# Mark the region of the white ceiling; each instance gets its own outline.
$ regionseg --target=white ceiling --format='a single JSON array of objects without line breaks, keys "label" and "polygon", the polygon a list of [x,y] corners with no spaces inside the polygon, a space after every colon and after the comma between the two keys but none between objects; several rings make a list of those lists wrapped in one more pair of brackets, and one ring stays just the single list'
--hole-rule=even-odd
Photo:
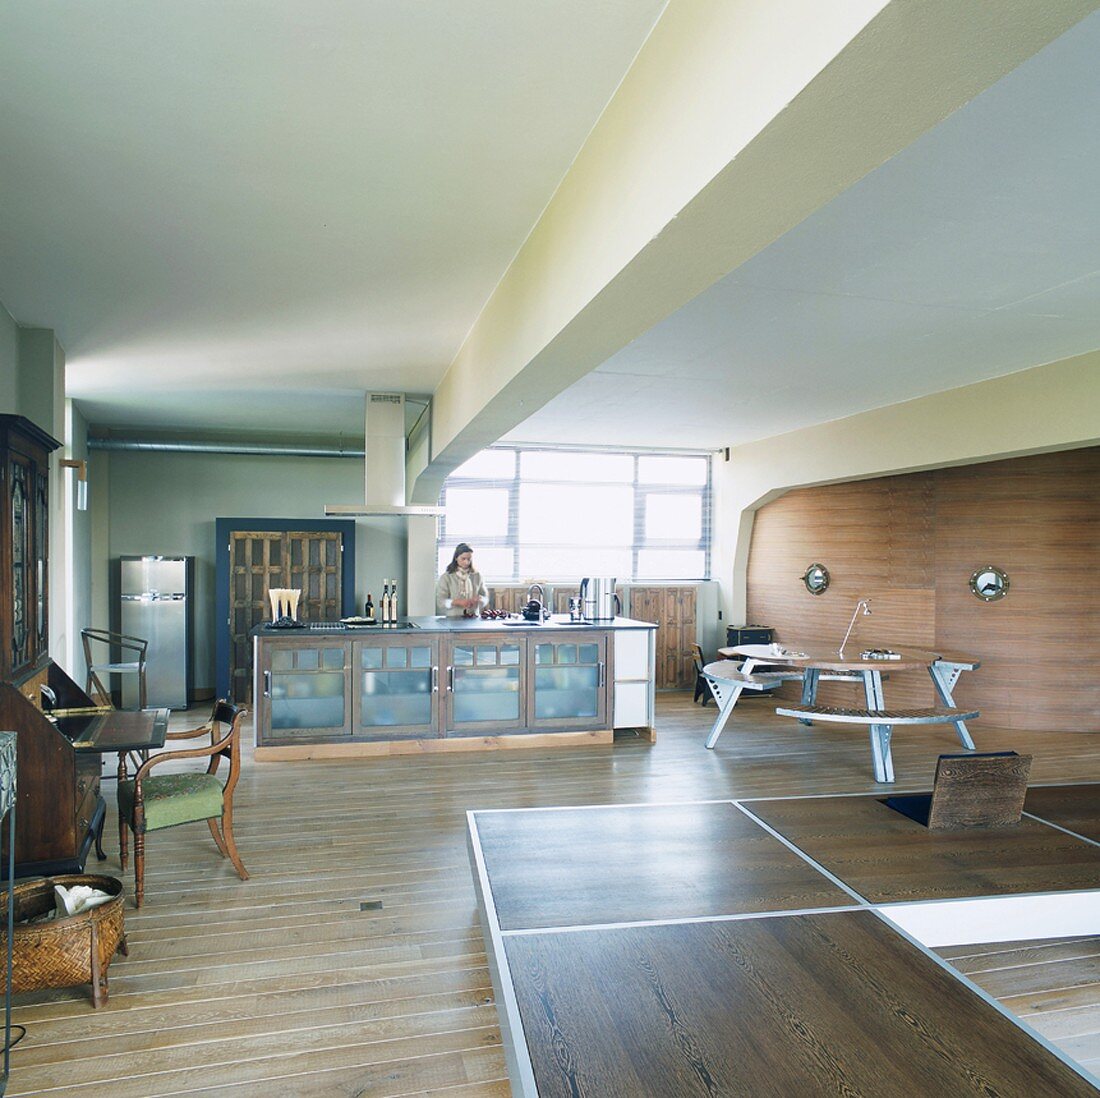
[{"label": "white ceiling", "polygon": [[662,9],[666,0],[101,0],[5,0],[0,9],[0,299],[20,324],[53,327],[67,351],[69,389],[95,423],[361,432],[364,389],[432,392],[490,293],[541,212]]},{"label": "white ceiling", "polygon": [[[431,392],[658,16],[665,0],[237,0],[5,0],[0,12],[0,298],[20,323],[55,328],[68,354],[70,391],[98,424],[361,434],[364,389]],[[1093,74],[1100,43],[1099,13],[1086,20],[770,247],[614,356],[510,434],[517,440],[718,448],[1100,348],[1100,83]]]},{"label": "white ceiling", "polygon": [[511,432],[511,440],[716,448],[765,437],[1100,348],[1100,79],[1100,14],[1094,14],[763,252],[646,333]]}]

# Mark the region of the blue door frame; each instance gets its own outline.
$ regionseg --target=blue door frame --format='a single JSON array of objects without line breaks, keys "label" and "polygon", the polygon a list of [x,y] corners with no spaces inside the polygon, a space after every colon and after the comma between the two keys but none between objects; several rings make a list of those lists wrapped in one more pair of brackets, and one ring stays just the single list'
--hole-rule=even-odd
[{"label": "blue door frame", "polygon": [[216,697],[229,698],[230,684],[230,620],[229,601],[230,535],[232,531],[319,532],[339,532],[342,536],[342,581],[341,588],[342,616],[351,616],[355,611],[355,522],[351,520],[323,520],[235,518],[216,518],[215,523],[216,549],[216,578],[215,619],[217,623],[215,645],[216,675]]}]

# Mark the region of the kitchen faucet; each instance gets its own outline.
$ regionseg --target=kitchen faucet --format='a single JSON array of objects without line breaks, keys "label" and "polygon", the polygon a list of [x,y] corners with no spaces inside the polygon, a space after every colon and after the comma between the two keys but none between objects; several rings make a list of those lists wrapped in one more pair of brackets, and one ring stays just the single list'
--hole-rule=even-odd
[{"label": "kitchen faucet", "polygon": [[[541,623],[548,615],[545,605],[545,594],[543,586],[537,582],[530,585],[527,592],[527,601],[523,611],[523,616],[526,620]],[[535,593],[537,590],[537,598]]]},{"label": "kitchen faucet", "polygon": [[844,648],[853,629],[857,617],[862,609],[864,616],[869,616],[872,612],[870,606],[870,598],[861,598],[857,603],[847,630],[843,640],[838,650],[838,658],[844,659]]}]

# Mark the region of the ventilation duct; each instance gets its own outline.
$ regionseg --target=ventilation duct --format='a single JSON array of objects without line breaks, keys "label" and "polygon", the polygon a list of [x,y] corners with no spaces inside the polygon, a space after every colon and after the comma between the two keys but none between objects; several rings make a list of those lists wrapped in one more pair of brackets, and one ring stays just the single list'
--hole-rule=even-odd
[{"label": "ventilation duct", "polygon": [[440,507],[406,505],[405,471],[406,467],[405,396],[399,393],[368,393],[366,401],[365,430],[365,459],[364,504],[330,504],[325,506],[324,513],[331,516],[407,515],[437,515],[443,513]]}]

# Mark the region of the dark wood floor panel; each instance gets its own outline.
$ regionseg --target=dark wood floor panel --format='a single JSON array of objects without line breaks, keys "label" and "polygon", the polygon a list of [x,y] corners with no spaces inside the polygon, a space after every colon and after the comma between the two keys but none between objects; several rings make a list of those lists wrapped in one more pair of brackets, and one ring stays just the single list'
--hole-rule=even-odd
[{"label": "dark wood floor panel", "polygon": [[1100,843],[1100,784],[1082,784],[1057,787],[1040,787],[1029,789],[1025,804],[1025,811],[1050,822],[1066,828]]},{"label": "dark wood floor panel", "polygon": [[924,1094],[1095,1097],[1095,1088],[870,912],[853,912],[507,937],[506,947],[541,1098],[743,1095],[786,1097],[799,1094],[836,1094],[907,1098]]},{"label": "dark wood floor panel", "polygon": [[861,895],[875,903],[1086,889],[1100,887],[1100,848],[1027,817],[1014,828],[935,832],[889,808],[877,797],[830,797],[746,802],[746,807]]},{"label": "dark wood floor panel", "polygon": [[[235,799],[235,833],[252,880],[242,883],[215,850],[204,824],[154,834],[148,842],[146,907],[125,909],[132,954],[110,965],[110,1003],[96,1012],[85,987],[16,996],[14,1021],[28,1026],[27,1038],[13,1050],[9,1095],[47,1094],[51,1098],[87,1098],[192,1094],[217,1045],[206,1046],[212,1023],[253,1043],[259,1033],[294,1033],[314,1011],[331,1038],[317,1054],[281,1055],[275,1043],[209,1070],[202,1097],[371,1098],[437,1094],[444,1098],[495,1098],[508,1092],[497,1027],[455,1031],[440,1025],[403,1040],[395,1035],[410,1017],[473,1008],[491,995],[466,849],[465,810],[875,791],[864,738],[810,729],[776,717],[767,704],[745,704],[712,753],[701,746],[716,710],[691,704],[689,693],[658,696],[658,743],[456,756],[256,765],[247,756]],[[1100,736],[1063,733],[1040,735],[982,730],[981,748],[1032,753],[1034,782],[1100,780]],[[928,787],[938,753],[954,748],[951,731],[898,739],[894,751],[901,788]],[[80,1067],[85,1055],[117,1055],[118,1078],[81,1085]],[[133,876],[118,868],[112,782],[107,781],[109,861],[100,870],[123,879],[130,896]],[[346,1020],[359,1011],[380,1037],[390,1022],[389,1060],[377,1059],[384,1042],[359,1043]],[[1047,993],[1055,1018],[1087,1007],[1085,986]],[[195,715],[176,714],[174,727],[192,727]],[[361,901],[382,900],[382,910],[360,911]],[[204,941],[208,934],[218,960],[207,960]],[[177,1068],[181,1048],[187,1050],[190,1068]]]},{"label": "dark wood floor panel", "polygon": [[505,930],[828,907],[851,906],[855,901],[730,803],[476,814],[476,824],[501,928]]}]

